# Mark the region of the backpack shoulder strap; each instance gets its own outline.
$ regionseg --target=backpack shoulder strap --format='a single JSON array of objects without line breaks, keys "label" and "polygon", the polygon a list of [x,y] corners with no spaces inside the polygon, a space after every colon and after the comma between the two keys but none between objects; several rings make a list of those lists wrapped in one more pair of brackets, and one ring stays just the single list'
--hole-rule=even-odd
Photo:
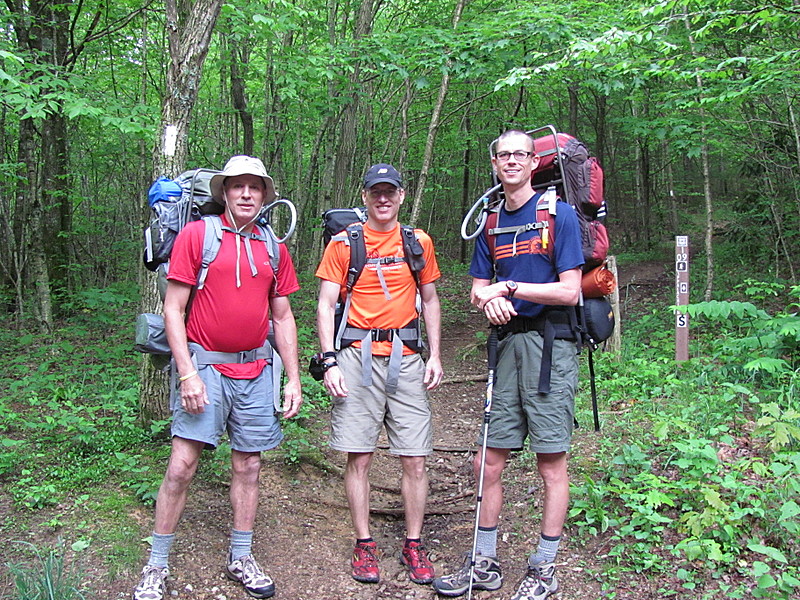
[{"label": "backpack shoulder strap", "polygon": [[554,257],[555,235],[555,220],[557,209],[558,195],[554,186],[549,186],[545,192],[537,205],[537,220],[548,225],[539,232],[542,239],[542,247],[547,251],[552,263]]},{"label": "backpack shoulder strap", "polygon": [[542,247],[547,250],[552,262],[555,227],[555,219],[558,197],[555,186],[550,186],[542,196],[537,200],[536,221],[519,226],[498,227],[499,215],[503,205],[502,203],[493,209],[489,211],[484,228],[484,233],[492,262],[496,263],[496,236],[502,233],[514,233],[518,235],[525,231],[538,230],[542,241]]},{"label": "backpack shoulder strap", "polygon": [[346,229],[347,238],[350,248],[350,260],[347,275],[346,288],[349,295],[362,273],[367,261],[366,248],[363,231],[363,226],[359,223],[349,225]]},{"label": "backpack shoulder strap", "polygon": [[[201,218],[205,225],[201,268],[198,274],[196,289],[203,289],[209,266],[218,255],[222,239],[223,229],[221,218],[217,215],[208,215]],[[279,243],[270,229],[256,226],[256,234],[250,237],[264,242],[270,259],[270,265],[273,271],[276,281],[279,269],[280,255]]]},{"label": "backpack shoulder strap", "polygon": [[263,227],[256,224],[255,228],[258,234],[258,238],[263,240],[270,258],[270,262],[276,281],[278,273],[280,258],[280,250],[279,243],[271,227]]},{"label": "backpack shoulder strap", "polygon": [[416,235],[413,227],[409,225],[401,225],[401,236],[405,260],[408,264],[418,288],[420,286],[419,275],[422,270],[425,266],[424,251],[422,245]]},{"label": "backpack shoulder strap", "polygon": [[494,234],[490,234],[497,226],[499,210],[501,206],[499,204],[496,208],[488,211],[487,218],[484,228],[484,233],[489,251],[490,257],[493,264],[496,262],[495,254],[496,248],[496,237]]},{"label": "backpack shoulder strap", "polygon": [[203,289],[208,271],[208,267],[218,254],[221,245],[222,237],[222,226],[220,217],[216,215],[212,215],[201,218],[205,225],[205,230],[203,242],[202,259],[201,267],[197,277],[196,289]]}]

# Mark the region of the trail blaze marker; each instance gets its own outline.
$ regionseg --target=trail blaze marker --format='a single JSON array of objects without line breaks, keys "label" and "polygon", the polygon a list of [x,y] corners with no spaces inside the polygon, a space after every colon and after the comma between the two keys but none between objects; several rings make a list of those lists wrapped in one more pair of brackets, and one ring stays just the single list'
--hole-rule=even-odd
[{"label": "trail blaze marker", "polygon": [[[675,264],[676,280],[676,307],[687,306],[689,302],[689,269],[688,236],[676,236],[676,260]],[[683,361],[688,360],[689,315],[679,309],[675,311],[676,317],[675,330],[676,350],[675,361]]]}]

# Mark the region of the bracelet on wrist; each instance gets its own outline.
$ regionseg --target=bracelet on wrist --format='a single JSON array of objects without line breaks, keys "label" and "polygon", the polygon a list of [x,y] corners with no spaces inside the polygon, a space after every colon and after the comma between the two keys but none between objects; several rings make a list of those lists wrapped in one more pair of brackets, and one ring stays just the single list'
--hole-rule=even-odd
[{"label": "bracelet on wrist", "polygon": [[181,382],[183,382],[197,375],[199,375],[198,374],[197,370],[193,370],[193,371],[183,376],[181,376],[177,379]]}]

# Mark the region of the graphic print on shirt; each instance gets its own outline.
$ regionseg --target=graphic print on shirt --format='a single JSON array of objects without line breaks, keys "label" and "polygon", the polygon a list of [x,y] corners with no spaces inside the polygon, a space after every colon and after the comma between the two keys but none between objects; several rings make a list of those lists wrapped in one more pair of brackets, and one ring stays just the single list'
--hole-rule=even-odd
[{"label": "graphic print on shirt", "polygon": [[541,236],[535,235],[528,240],[519,240],[514,243],[499,245],[496,248],[496,260],[524,254],[545,254],[548,252],[542,246]]}]

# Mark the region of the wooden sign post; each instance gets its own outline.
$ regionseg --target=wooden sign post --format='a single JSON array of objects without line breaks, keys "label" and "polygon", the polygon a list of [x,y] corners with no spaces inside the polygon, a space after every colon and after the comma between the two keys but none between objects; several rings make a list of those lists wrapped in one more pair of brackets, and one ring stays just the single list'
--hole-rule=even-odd
[{"label": "wooden sign post", "polygon": [[[689,302],[689,269],[688,236],[676,236],[676,260],[675,264],[676,280],[676,307],[687,306]],[[675,334],[676,346],[676,361],[688,361],[689,315],[679,309],[676,312]]]}]

